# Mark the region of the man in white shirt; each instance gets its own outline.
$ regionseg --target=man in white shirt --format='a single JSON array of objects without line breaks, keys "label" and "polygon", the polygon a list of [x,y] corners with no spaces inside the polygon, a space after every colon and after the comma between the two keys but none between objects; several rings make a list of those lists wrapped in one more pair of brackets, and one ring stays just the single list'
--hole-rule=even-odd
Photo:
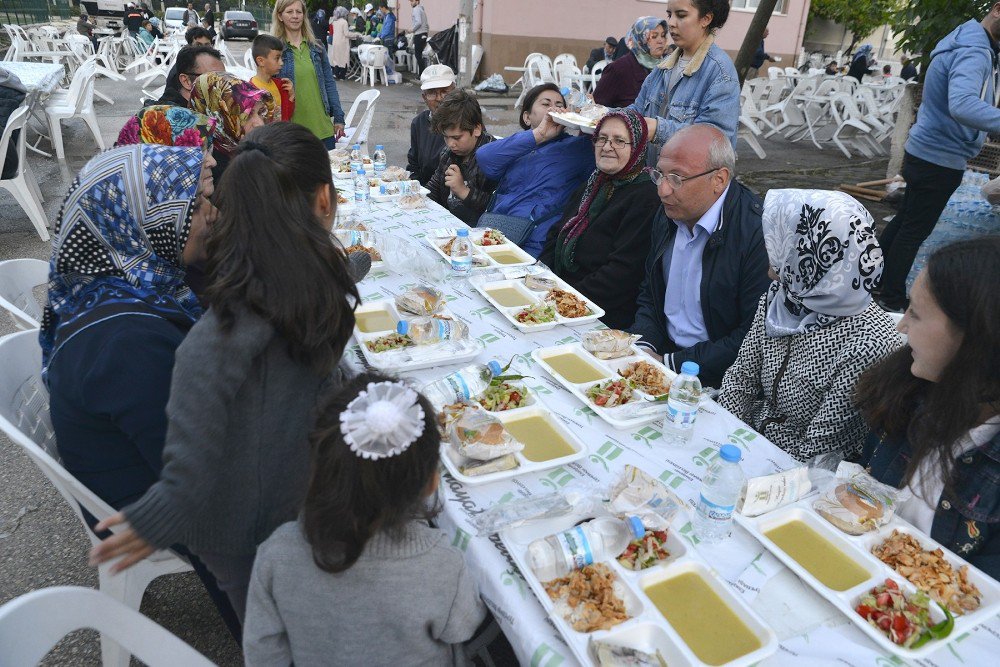
[{"label": "man in white shirt", "polygon": [[423,54],[428,39],[429,27],[426,11],[422,6],[420,0],[410,0],[412,21],[413,47],[418,69],[418,73],[423,72],[425,65]]},{"label": "man in white shirt", "polygon": [[703,385],[719,387],[724,372],[733,362],[751,323],[761,296],[769,285],[768,262],[761,227],[762,201],[734,178],[735,155],[726,135],[711,125],[694,125],[679,130],[662,148],[653,177],[663,206],[654,219],[645,279],[637,301],[638,311],[631,332],[642,334],[643,349],[677,371],[685,360],[698,362]]}]

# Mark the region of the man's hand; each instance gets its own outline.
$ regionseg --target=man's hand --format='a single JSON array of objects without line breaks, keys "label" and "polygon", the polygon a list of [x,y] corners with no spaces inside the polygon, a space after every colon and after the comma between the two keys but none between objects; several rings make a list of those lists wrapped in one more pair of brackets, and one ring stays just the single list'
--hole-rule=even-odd
[{"label": "man's hand", "polygon": [[290,79],[282,79],[282,86],[288,94],[290,101],[295,102],[294,85]]},{"label": "man's hand", "polygon": [[547,112],[538,127],[532,130],[537,146],[555,138],[562,132],[563,126],[557,124]]},{"label": "man's hand", "polygon": [[[147,542],[130,526],[104,540],[90,551],[89,561],[90,565],[95,566],[113,559],[121,557],[119,561],[112,566],[111,573],[117,573],[123,571],[154,553],[157,549]],[[127,520],[123,512],[119,512],[98,523],[94,530],[99,533],[117,525],[127,524]]]},{"label": "man's hand", "polygon": [[464,201],[468,196],[471,191],[469,187],[465,184],[464,178],[458,165],[453,164],[448,167],[445,173],[445,184],[455,196]]},{"label": "man's hand", "polygon": [[636,346],[646,354],[654,359],[658,362],[663,363],[663,355],[658,354],[652,349],[643,345]]}]

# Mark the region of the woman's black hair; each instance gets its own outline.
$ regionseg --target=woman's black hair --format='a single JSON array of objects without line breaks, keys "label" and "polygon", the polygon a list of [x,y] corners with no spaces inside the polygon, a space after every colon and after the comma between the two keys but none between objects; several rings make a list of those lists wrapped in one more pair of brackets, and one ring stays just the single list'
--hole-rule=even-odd
[{"label": "woman's black hair", "polygon": [[[558,93],[562,96],[560,88],[555,83],[544,83],[535,86],[526,93],[520,109],[519,122],[523,129],[530,129],[530,125],[524,120],[524,115],[530,111],[534,103],[541,94],[547,91],[552,91]],[[565,98],[563,97],[563,102],[565,103]]]},{"label": "woman's black hair", "polygon": [[729,0],[691,0],[691,4],[698,10],[699,17],[703,17],[707,14],[711,13],[713,18],[707,29],[709,32],[723,27],[727,20],[730,10],[730,4]]},{"label": "woman's black hair", "polygon": [[349,276],[343,252],[336,247],[331,236],[313,211],[316,189],[329,184],[332,208],[337,204],[326,148],[310,131],[295,123],[277,122],[254,129],[241,144],[218,185],[219,219],[212,225],[206,246],[208,256],[207,269],[211,282],[206,298],[225,328],[232,328],[237,310],[245,308],[269,322],[287,345],[292,358],[324,374],[335,368],[353,331],[355,306],[360,300],[357,288]]},{"label": "woman's black hair", "polygon": [[431,520],[440,510],[438,503],[429,504],[425,497],[432,479],[437,474],[440,439],[434,408],[422,394],[415,394],[424,414],[423,432],[408,448],[394,456],[373,460],[363,458],[351,450],[341,433],[340,415],[369,383],[392,379],[370,372],[354,377],[321,401],[316,424],[310,436],[312,451],[312,473],[302,512],[302,523],[305,536],[311,546],[314,561],[318,567],[327,572],[344,572],[357,561],[369,539],[379,530],[397,534],[409,521],[416,519]]},{"label": "woman's black hair", "polygon": [[910,346],[905,346],[863,374],[856,385],[854,402],[872,429],[894,439],[907,438],[912,455],[904,475],[904,483],[908,483],[924,460],[930,459],[945,481],[945,492],[954,499],[953,476],[954,443],[981,422],[983,404],[990,405],[994,412],[1000,411],[1000,293],[1000,235],[953,243],[938,250],[928,260],[925,271],[927,285],[937,305],[963,334],[960,346],[936,383],[915,377],[910,370],[913,360]]}]

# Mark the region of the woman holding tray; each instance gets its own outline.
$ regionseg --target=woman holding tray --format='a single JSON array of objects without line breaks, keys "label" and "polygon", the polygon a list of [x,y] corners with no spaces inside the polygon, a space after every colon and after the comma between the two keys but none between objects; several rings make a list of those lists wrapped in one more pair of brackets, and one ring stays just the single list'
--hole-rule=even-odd
[{"label": "woman holding tray", "polygon": [[907,486],[914,496],[897,507],[897,514],[992,577],[1000,580],[1000,291],[1000,236],[990,236],[946,246],[933,254],[912,287],[909,306],[898,327],[908,338],[908,345],[862,375],[854,399],[872,430],[865,444],[862,461],[877,480],[900,487]]}]

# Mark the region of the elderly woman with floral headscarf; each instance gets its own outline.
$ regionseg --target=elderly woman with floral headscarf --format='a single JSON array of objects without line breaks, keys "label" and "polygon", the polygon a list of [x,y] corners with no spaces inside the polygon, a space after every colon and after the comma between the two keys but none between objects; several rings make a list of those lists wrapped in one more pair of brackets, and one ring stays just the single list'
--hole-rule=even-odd
[{"label": "elderly woman with floral headscarf", "polygon": [[216,121],[206,116],[183,107],[164,105],[153,105],[144,108],[126,122],[119,134],[115,147],[140,143],[182,147],[200,147],[207,150],[211,148],[211,138],[215,130]]},{"label": "elderly woman with floral headscarf", "polygon": [[596,167],[585,184],[571,196],[560,221],[551,228],[540,259],[564,280],[586,295],[607,312],[602,321],[611,328],[626,328],[633,323],[638,292],[645,273],[645,260],[648,253],[651,224],[659,202],[656,186],[651,181],[644,159],[648,137],[643,117],[632,109],[608,112],[598,123],[593,138]]},{"label": "elderly woman with floral headscarf", "polygon": [[190,104],[192,110],[212,118],[217,123],[213,150],[217,165],[213,171],[217,184],[238,144],[251,130],[262,125],[274,116],[274,106],[276,102],[269,93],[227,72],[207,72],[196,79],[192,92]]},{"label": "elderly woman with floral headscarf", "polygon": [[634,102],[646,78],[665,56],[668,42],[666,20],[657,17],[647,16],[638,19],[632,27],[625,40],[630,52],[607,65],[594,91],[594,102],[610,107],[626,107]]},{"label": "elderly woman with floral headscarf", "polygon": [[751,328],[741,347],[736,361],[723,378],[719,403],[798,460],[804,461],[815,455],[834,451],[846,457],[860,453],[867,430],[863,419],[852,403],[851,396],[857,379],[869,367],[888,356],[902,344],[892,319],[874,303],[870,293],[882,273],[883,261],[872,218],[866,209],[846,193],[812,190],[772,190],[766,195],[762,224],[773,284],[763,296]]}]

